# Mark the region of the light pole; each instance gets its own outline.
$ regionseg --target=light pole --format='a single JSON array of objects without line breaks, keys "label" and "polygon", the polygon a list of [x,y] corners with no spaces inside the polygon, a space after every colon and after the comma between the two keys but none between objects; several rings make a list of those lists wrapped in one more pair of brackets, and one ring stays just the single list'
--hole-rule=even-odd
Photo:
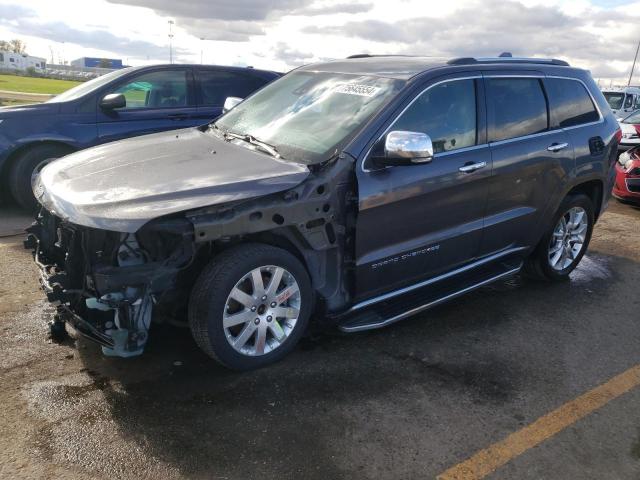
[{"label": "light pole", "polygon": [[630,86],[634,72],[636,63],[638,58],[638,56],[640,49],[640,40],[639,40],[634,59],[632,66],[632,67],[628,82],[628,86]]},{"label": "light pole", "polygon": [[201,48],[200,63],[203,64],[203,44],[204,40],[207,40],[203,37],[200,37],[201,44]]},{"label": "light pole", "polygon": [[169,56],[170,64],[174,63],[173,62],[172,55],[172,37],[173,39],[172,26],[174,25],[174,21],[172,20],[168,20],[169,31],[168,35],[169,41]]}]

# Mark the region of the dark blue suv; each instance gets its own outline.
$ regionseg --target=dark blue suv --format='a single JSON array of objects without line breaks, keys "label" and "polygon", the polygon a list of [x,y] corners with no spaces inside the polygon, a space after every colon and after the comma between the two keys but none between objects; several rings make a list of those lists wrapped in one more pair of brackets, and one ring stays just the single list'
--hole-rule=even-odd
[{"label": "dark blue suv", "polygon": [[565,281],[585,255],[595,223],[607,205],[615,178],[620,126],[589,72],[555,59],[460,58],[441,63],[430,57],[358,57],[301,67],[276,80],[209,125],[133,138],[78,152],[45,167],[35,181],[33,191],[43,207],[24,245],[34,251],[48,299],[58,306],[51,333],[63,333],[67,325],[102,345],[105,355],[127,357],[143,353],[152,319],[168,315],[187,318],[196,343],[211,357],[234,369],[257,368],[279,359],[292,350],[310,325],[334,325],[348,333],[384,327],[465,293],[522,271],[541,280]]},{"label": "dark blue suv", "polygon": [[258,70],[250,68],[195,65],[162,65],[130,68],[116,71],[80,85],[42,104],[5,108],[0,108],[0,170],[1,190],[9,193],[18,204],[27,209],[36,206],[31,187],[31,179],[51,160],[90,146],[134,136],[204,124],[220,116],[226,97],[245,97],[279,76],[276,72]]}]

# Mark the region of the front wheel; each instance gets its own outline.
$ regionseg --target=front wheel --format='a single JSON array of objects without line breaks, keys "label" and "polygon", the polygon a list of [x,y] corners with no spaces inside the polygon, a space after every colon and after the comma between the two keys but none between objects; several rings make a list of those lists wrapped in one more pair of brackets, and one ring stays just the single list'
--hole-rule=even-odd
[{"label": "front wheel", "polygon": [[531,256],[525,264],[525,272],[535,277],[555,281],[566,279],[577,266],[584,255],[590,241],[594,224],[594,210],[592,202],[586,195],[578,194],[567,196],[560,206],[552,222],[552,227],[548,230]]},{"label": "front wheel", "polygon": [[36,209],[37,205],[37,201],[33,194],[32,187],[35,178],[48,163],[69,153],[70,149],[61,145],[53,144],[43,144],[30,147],[19,155],[16,159],[9,173],[9,189],[13,198],[19,206],[26,210],[32,211]]},{"label": "front wheel", "polygon": [[283,249],[261,244],[244,244],[232,248],[215,257],[200,275],[192,291],[189,306],[189,322],[194,339],[203,351],[222,364],[232,369],[245,370],[257,368],[279,360],[292,350],[306,329],[312,309],[313,297],[310,279],[303,265],[295,256]]}]

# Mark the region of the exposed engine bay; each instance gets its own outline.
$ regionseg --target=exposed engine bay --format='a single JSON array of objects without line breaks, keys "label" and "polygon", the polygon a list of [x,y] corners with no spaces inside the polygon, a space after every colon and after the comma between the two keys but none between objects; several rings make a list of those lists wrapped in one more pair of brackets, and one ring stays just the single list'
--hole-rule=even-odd
[{"label": "exposed engine bay", "polygon": [[33,250],[35,260],[41,270],[41,282],[48,299],[58,308],[54,328],[60,329],[64,322],[80,334],[100,344],[105,355],[127,357],[143,354],[153,319],[168,317],[180,320],[185,318],[190,291],[200,272],[217,254],[240,242],[254,240],[285,248],[304,260],[324,311],[338,311],[345,308],[350,298],[350,278],[348,265],[352,260],[353,242],[348,238],[347,231],[355,220],[355,197],[352,158],[345,156],[315,167],[311,175],[295,188],[261,197],[187,211],[151,220],[135,233],[110,231],[74,224],[43,209],[29,229],[25,247]]}]

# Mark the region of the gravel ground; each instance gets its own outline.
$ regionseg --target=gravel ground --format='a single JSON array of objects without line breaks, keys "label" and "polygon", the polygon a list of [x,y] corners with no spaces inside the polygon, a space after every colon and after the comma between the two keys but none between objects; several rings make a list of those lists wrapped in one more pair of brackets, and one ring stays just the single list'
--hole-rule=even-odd
[{"label": "gravel ground", "polygon": [[[92,478],[153,479],[178,478],[239,479],[431,478],[577,396],[640,362],[640,210],[614,202],[596,227],[589,254],[568,283],[550,285],[524,281],[519,277],[487,287],[384,330],[356,335],[330,334],[306,340],[285,360],[261,371],[239,374],[226,371],[198,351],[188,331],[166,326],[154,326],[146,355],[129,360],[104,358],[96,345],[80,340],[57,345],[47,339],[47,323],[53,315],[38,287],[36,270],[19,237],[0,238],[0,403],[3,407],[0,425],[0,478]],[[640,478],[640,392],[632,390],[496,471],[491,478],[564,478],[623,479]]]}]

